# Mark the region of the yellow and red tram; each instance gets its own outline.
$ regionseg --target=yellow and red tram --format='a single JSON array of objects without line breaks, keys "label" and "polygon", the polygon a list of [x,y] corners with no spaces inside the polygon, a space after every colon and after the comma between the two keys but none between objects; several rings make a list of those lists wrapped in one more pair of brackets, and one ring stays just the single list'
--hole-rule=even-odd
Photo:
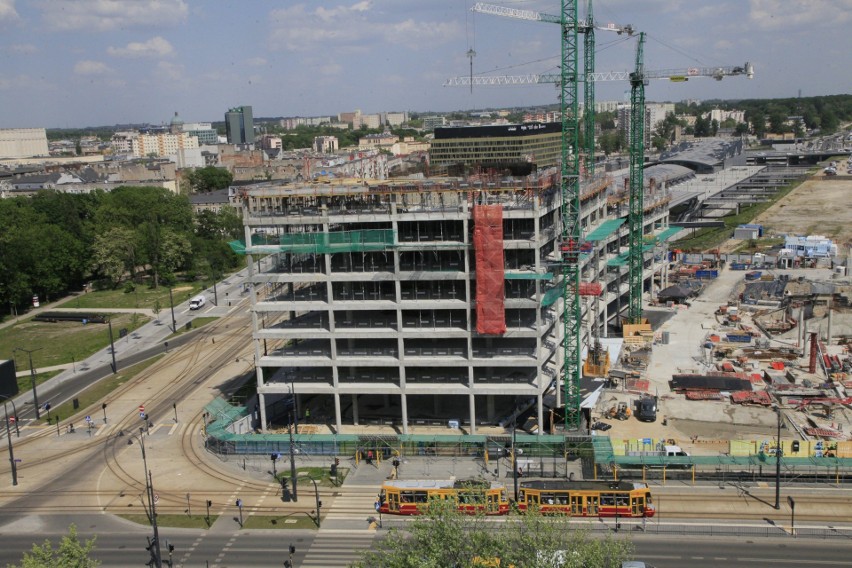
[{"label": "yellow and red tram", "polygon": [[621,481],[576,481],[554,480],[527,480],[519,484],[517,507],[520,512],[535,509],[544,514],[555,514],[582,517],[654,517],[655,509],[648,485],[644,483]]},{"label": "yellow and red tram", "polygon": [[505,515],[509,513],[509,503],[505,487],[500,483],[478,479],[468,480],[389,480],[384,483],[379,494],[379,509],[382,513],[404,515],[416,515],[424,513],[431,502],[445,500],[453,501],[460,512],[468,514]]}]

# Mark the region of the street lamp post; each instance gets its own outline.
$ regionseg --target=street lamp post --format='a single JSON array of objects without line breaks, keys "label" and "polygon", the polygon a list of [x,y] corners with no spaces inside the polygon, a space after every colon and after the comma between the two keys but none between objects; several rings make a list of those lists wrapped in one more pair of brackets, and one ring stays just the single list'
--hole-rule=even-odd
[{"label": "street lamp post", "polygon": [[151,555],[151,565],[157,568],[162,568],[162,561],[161,550],[158,531],[155,495],[153,485],[152,474],[148,468],[147,463],[144,441],[144,429],[140,427],[138,436],[132,435],[130,440],[127,441],[129,445],[133,443],[133,439],[137,439],[140,444],[145,472],[146,491],[149,504],[149,513],[153,534],[153,539],[148,549]]},{"label": "street lamp post", "polygon": [[[15,403],[13,399],[9,397],[4,395],[0,395],[0,398],[2,398],[6,401],[11,402],[13,409],[13,419],[15,426],[16,433],[16,437],[20,437],[19,425],[18,418],[18,414]],[[8,417],[7,419],[7,425],[8,423]]]},{"label": "street lamp post", "polygon": [[514,495],[514,499],[517,504],[519,495],[518,482],[518,471],[516,455],[516,429],[513,423],[512,434],[512,453],[511,464],[513,472]]},{"label": "street lamp post", "polygon": [[290,465],[291,473],[292,495],[293,502],[297,502],[297,478],[295,460],[294,449],[293,426],[293,422],[291,419],[291,424],[289,430],[289,445]]},{"label": "street lamp post", "polygon": [[171,288],[169,290],[170,301],[170,305],[172,320],[172,327],[173,333],[176,333],[176,323],[174,311],[173,296],[173,292]]},{"label": "street lamp post", "polygon": [[311,477],[307,477],[312,481],[315,489],[316,507],[316,524],[319,529],[321,525],[321,509],[322,503],[319,497],[318,487],[315,479]]},{"label": "street lamp post", "polygon": [[113,374],[117,374],[117,367],[113,337],[111,322],[111,318],[108,322],[109,330],[110,345],[110,349],[112,360],[112,368]]},{"label": "street lamp post", "polygon": [[38,403],[36,385],[36,377],[35,372],[33,366],[32,357],[32,353],[41,350],[42,348],[31,350],[24,349],[16,346],[15,351],[19,350],[27,353],[29,357],[29,361],[31,377],[32,388],[33,394],[33,401],[35,412],[35,416],[37,420],[40,419],[39,405]]},{"label": "street lamp post", "polygon": [[[6,402],[4,400],[4,407],[8,447],[12,478],[12,485],[17,486],[17,470],[14,455],[9,423],[8,411]],[[14,404],[13,409],[14,411]]]},{"label": "street lamp post", "polygon": [[780,486],[781,462],[783,451],[781,445],[781,410],[779,406],[776,406],[775,410],[777,417],[776,459],[776,472],[775,495],[775,502],[774,507],[776,510],[780,510]]}]

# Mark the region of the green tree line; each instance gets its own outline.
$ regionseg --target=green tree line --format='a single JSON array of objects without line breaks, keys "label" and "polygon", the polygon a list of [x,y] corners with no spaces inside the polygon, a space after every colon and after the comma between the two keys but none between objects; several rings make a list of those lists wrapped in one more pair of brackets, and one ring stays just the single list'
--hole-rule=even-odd
[{"label": "green tree line", "polygon": [[10,308],[27,305],[35,294],[44,302],[72,291],[81,290],[88,281],[102,288],[116,288],[127,282],[145,282],[154,287],[175,281],[178,274],[189,280],[199,275],[215,277],[236,266],[239,261],[227,245],[227,241],[242,235],[242,223],[234,209],[227,207],[218,212],[205,211],[195,215],[186,196],[177,195],[164,188],[124,186],[109,192],[97,191],[87,194],[70,194],[47,190],[30,197],[18,197],[0,200],[0,302]]}]

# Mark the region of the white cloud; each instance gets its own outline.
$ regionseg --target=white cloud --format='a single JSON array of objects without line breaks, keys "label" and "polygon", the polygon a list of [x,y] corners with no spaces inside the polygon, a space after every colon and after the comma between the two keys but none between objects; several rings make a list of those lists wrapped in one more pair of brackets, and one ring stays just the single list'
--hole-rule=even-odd
[{"label": "white cloud", "polygon": [[342,70],[342,65],[335,63],[331,63],[321,66],[319,69],[320,74],[327,76],[332,76],[340,74]]},{"label": "white cloud", "polygon": [[7,51],[18,54],[30,54],[37,53],[38,49],[35,45],[31,44],[14,44],[6,47]]},{"label": "white cloud", "polygon": [[185,0],[43,0],[40,5],[44,19],[49,27],[58,30],[68,30],[105,31],[137,27],[159,26],[167,26],[186,19],[189,10]]},{"label": "white cloud", "polygon": [[9,21],[16,21],[20,18],[15,7],[15,0],[0,0],[0,22]]},{"label": "white cloud", "polygon": [[107,65],[101,62],[90,60],[81,60],[76,63],[74,67],[74,73],[80,75],[100,75],[110,73],[113,71]]},{"label": "white cloud", "polygon": [[811,26],[835,26],[849,22],[852,17],[852,0],[749,0],[750,5],[749,20],[754,28],[766,31],[773,30],[801,30]]},{"label": "white cloud", "polygon": [[171,63],[171,62],[162,61],[157,64],[157,75],[163,75],[172,80],[176,81],[184,78],[184,67],[181,65]]},{"label": "white cloud", "polygon": [[172,55],[174,51],[172,45],[166,40],[159,35],[145,42],[130,42],[127,46],[122,48],[108,47],[107,52],[110,55],[116,57],[164,57]]},{"label": "white cloud", "polygon": [[379,19],[386,14],[374,14],[371,2],[364,1],[355,4],[309,9],[304,3],[272,11],[268,19],[271,29],[269,40],[272,48],[293,51],[310,51],[330,48],[349,51],[366,51],[370,45],[403,45],[413,49],[421,48],[425,49],[463,35],[462,25],[457,21],[417,21],[411,18],[406,18],[395,21],[384,21]]}]

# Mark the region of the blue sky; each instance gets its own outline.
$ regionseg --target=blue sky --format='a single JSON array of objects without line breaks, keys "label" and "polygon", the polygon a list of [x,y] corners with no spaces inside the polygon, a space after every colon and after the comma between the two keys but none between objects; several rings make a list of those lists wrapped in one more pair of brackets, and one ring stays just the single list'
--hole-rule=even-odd
[{"label": "blue sky", "polygon": [[[556,103],[558,94],[552,85],[464,89],[441,87],[445,78],[469,73],[467,50],[475,48],[474,73],[523,74],[556,71],[560,36],[556,25],[469,13],[473,0],[348,0],[344,1],[238,0],[0,0],[0,127],[75,127],[134,122],[166,123],[177,110],[185,121],[220,121],[228,107],[252,104],[255,116],[317,116],[358,109],[366,113],[385,111],[442,111]],[[644,58],[648,70],[754,63],[756,79],[694,80],[682,85],[654,80],[645,91],[649,101],[674,101],[689,98],[774,98],[850,93],[852,0],[597,0],[594,10],[597,23],[630,24],[648,34]],[[600,30],[597,34],[597,70],[631,70],[636,41]],[[560,2],[511,0],[492,3],[558,15]],[[628,85],[621,83],[598,83],[597,100],[623,99]],[[581,17],[585,15],[586,0],[579,0]]]}]

